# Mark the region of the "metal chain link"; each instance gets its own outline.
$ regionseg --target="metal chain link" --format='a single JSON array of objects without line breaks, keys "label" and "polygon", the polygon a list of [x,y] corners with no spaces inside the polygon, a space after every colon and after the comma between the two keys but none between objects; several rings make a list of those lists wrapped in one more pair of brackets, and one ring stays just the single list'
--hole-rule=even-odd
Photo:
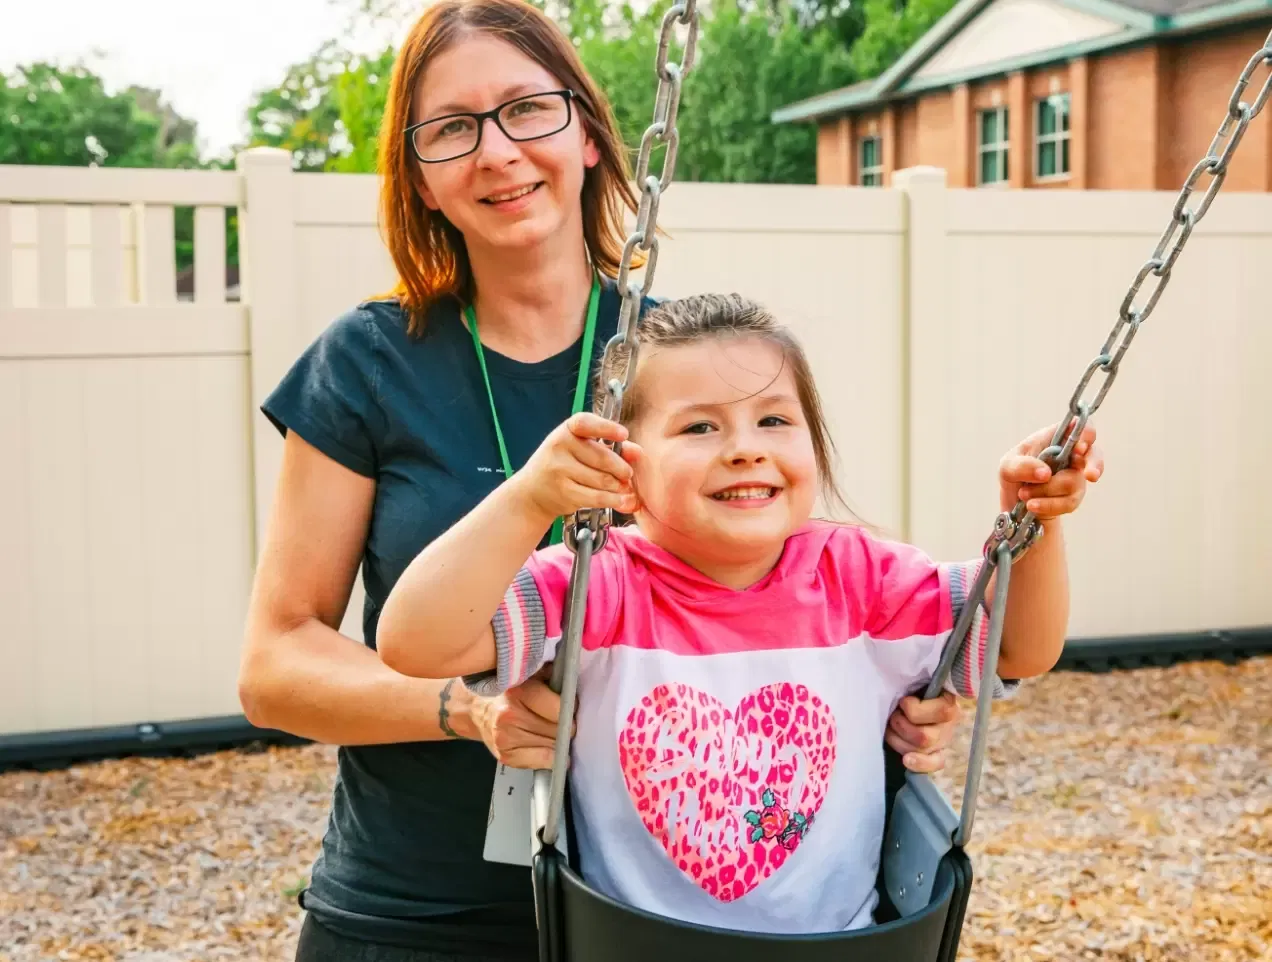
[{"label": "metal chain link", "polygon": [[[696,7],[697,0],[680,0],[667,11],[662,19],[655,66],[658,83],[653,120],[642,135],[635,171],[635,182],[642,190],[635,225],[623,248],[616,284],[622,297],[617,332],[604,348],[603,363],[605,368],[620,349],[627,348],[628,352],[622,378],[611,377],[604,387],[604,394],[598,414],[615,422],[620,416],[623,398],[635,369],[638,344],[637,334],[642,300],[652,289],[658,253],[656,222],[661,195],[672,182],[678,149],[678,130],[675,125],[683,79],[692,69],[699,30],[699,14]],[[565,541],[575,551],[574,533],[579,525],[588,525],[593,532],[596,551],[604,546],[606,530],[610,522],[611,512],[586,509],[575,513],[574,524],[566,526]],[[680,64],[668,59],[676,24],[688,27]],[[660,178],[649,174],[650,161],[655,144],[667,145]],[[636,248],[647,254],[642,281],[637,282],[630,278]]]},{"label": "metal chain link", "polygon": [[[1174,266],[1197,225],[1202,221],[1227,176],[1229,164],[1251,121],[1262,111],[1272,94],[1272,31],[1261,48],[1246,64],[1229,99],[1227,112],[1205,156],[1191,170],[1177,198],[1171,220],[1152,253],[1137,274],[1121,304],[1114,327],[1095,358],[1088,365],[1070,399],[1067,412],[1040,458],[1056,473],[1068,466],[1075,446],[1091,416],[1099,409],[1116,377],[1122,360],[1140,327],[1155,308],[1170,279]],[[1007,541],[1016,560],[1042,535],[1042,527],[1021,499],[1010,513],[1000,514],[984,547],[985,558],[992,563],[998,545]],[[1260,65],[1269,69],[1257,98],[1251,104],[1240,99]],[[1200,204],[1195,210],[1187,203],[1204,175],[1211,178]],[[1135,307],[1135,300],[1150,277],[1156,279],[1142,306]],[[1088,389],[1099,372],[1104,374],[1093,399],[1087,400]]]},{"label": "metal chain link", "polygon": [[[652,288],[658,250],[656,219],[660,197],[672,181],[678,145],[678,131],[675,125],[682,82],[692,67],[700,21],[695,0],[679,0],[663,15],[655,68],[658,79],[654,118],[642,136],[634,178],[642,191],[635,226],[623,248],[617,282],[622,299],[617,332],[606,344],[602,362],[607,367],[621,347],[629,350],[621,379],[613,376],[605,385],[598,414],[616,422],[635,367],[641,302]],[[547,847],[556,845],[563,819],[565,786],[577,692],[578,662],[592,556],[605,545],[612,512],[582,508],[564,528],[562,539],[573,555],[569,590],[563,612],[564,638],[555,658],[548,687],[562,696],[551,772],[536,772],[534,798],[542,801],[545,813],[540,838]],[[688,25],[682,63],[668,61],[675,24]],[[649,175],[649,165],[655,143],[667,145],[661,177]],[[642,282],[630,280],[632,264],[637,246],[647,254]]]}]

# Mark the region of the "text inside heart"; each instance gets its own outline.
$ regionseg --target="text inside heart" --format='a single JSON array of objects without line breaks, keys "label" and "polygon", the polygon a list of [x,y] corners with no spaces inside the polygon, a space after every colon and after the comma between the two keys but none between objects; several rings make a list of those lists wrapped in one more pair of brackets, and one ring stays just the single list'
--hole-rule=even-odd
[{"label": "text inside heart", "polygon": [[834,718],[825,702],[805,686],[781,683],[758,688],[730,709],[710,694],[682,684],[657,686],[632,709],[618,738],[619,758],[628,791],[645,826],[683,873],[721,902],[741,898],[778,870],[807,836],[825,795],[837,754]]}]

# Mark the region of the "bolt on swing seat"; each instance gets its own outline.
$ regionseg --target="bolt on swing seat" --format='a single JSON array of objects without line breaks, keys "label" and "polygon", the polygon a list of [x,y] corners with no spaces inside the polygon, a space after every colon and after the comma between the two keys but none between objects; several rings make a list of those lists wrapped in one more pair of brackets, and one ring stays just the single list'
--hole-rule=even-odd
[{"label": "bolt on swing seat", "polygon": [[[748,962],[955,962],[971,888],[972,867],[965,848],[972,829],[993,696],[978,698],[961,813],[957,814],[930,777],[904,770],[895,751],[885,750],[887,805],[874,925],[852,930],[785,935],[720,929],[661,917],[610,898],[588,885],[569,833],[568,765],[590,565],[593,552],[604,548],[610,512],[584,510],[565,525],[565,541],[574,555],[563,618],[564,629],[549,685],[562,697],[553,767],[533,773],[531,801],[531,861],[541,962],[692,962],[718,958]],[[1227,113],[1206,154],[1192,169],[1175,204],[1172,220],[1128,290],[1111,333],[1084,372],[1047,449],[1038,456],[1056,472],[1066,467],[1089,419],[1102,404],[1134,336],[1157,303],[1188,240],[1221,188],[1231,159],[1251,121],[1272,97],[1272,71],[1252,104],[1240,98],[1257,68],[1272,67],[1272,33],[1248,61],[1228,102]],[[675,119],[682,79],[692,64],[698,26],[696,0],[677,0],[662,19],[656,65],[659,80],[654,121],[642,137],[634,180],[642,191],[636,226],[625,245],[617,277],[622,304],[618,334],[606,346],[607,354],[620,344],[630,348],[624,378],[607,383],[600,415],[616,420],[635,365],[641,299],[651,290],[658,249],[655,225],[659,198],[672,179],[678,143]],[[983,550],[985,560],[924,697],[933,698],[943,687],[976,608],[983,603],[991,578],[996,574],[980,692],[989,692],[996,672],[1011,569],[1043,533],[1037,518],[1021,503],[998,516]],[[682,65],[667,62],[671,33],[676,23],[689,26]],[[642,284],[628,282],[636,246],[649,255]],[[667,146],[661,178],[647,175],[654,141]],[[1208,174],[1212,180],[1198,209],[1186,203],[1201,178]],[[1150,275],[1157,281],[1142,308],[1133,302]],[[1092,400],[1085,397],[1096,373],[1105,375]]]}]

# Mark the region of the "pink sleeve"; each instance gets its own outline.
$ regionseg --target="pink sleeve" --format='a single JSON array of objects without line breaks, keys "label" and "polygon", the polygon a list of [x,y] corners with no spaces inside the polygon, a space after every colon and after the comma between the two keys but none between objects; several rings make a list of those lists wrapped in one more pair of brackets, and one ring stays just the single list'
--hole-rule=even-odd
[{"label": "pink sleeve", "polygon": [[[563,632],[564,611],[574,556],[563,544],[535,551],[518,573],[492,619],[498,665],[494,671],[464,677],[465,684],[477,694],[494,695],[521,684],[552,660]],[[621,592],[617,573],[619,548],[597,552],[592,558],[583,635],[583,648],[593,649],[607,646],[620,604]]]},{"label": "pink sleeve", "polygon": [[[865,598],[864,631],[871,639],[886,646],[889,642],[905,643],[899,647],[913,651],[920,657],[903,659],[899,650],[897,664],[906,664],[906,684],[923,685],[934,675],[943,651],[963,611],[984,560],[949,563],[936,562],[915,546],[872,538],[862,530],[844,549],[860,555],[844,570],[862,572]],[[965,697],[976,698],[979,692],[988,630],[988,605],[980,604],[974,612],[968,630],[956,654],[944,688]],[[1020,683],[993,679],[993,697],[1001,698],[1013,695]]]}]

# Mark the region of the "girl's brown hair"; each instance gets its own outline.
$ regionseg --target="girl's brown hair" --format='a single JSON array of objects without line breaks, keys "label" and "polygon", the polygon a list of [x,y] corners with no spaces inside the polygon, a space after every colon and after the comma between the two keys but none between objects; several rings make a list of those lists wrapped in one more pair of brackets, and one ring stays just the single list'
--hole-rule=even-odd
[{"label": "girl's brown hair", "polygon": [[380,134],[379,155],[381,227],[399,279],[392,292],[408,315],[412,334],[421,333],[427,312],[436,301],[451,295],[466,303],[473,299],[473,279],[463,236],[442,213],[428,209],[417,190],[420,169],[403,131],[412,123],[412,99],[421,75],[431,60],[471,33],[489,33],[519,49],[573,91],[577,115],[600,154],[599,164],[585,171],[581,198],[584,238],[595,268],[610,277],[616,277],[624,244],[623,205],[635,213],[638,206],[626,153],[609,103],[588,74],[570,41],[547,15],[522,0],[438,0],[417,20],[399,51],[393,67]]},{"label": "girl's brown hair", "polygon": [[[637,330],[637,370],[624,394],[619,420],[627,425],[639,414],[641,402],[640,360],[648,351],[694,343],[709,338],[756,338],[777,346],[793,375],[799,400],[810,431],[823,497],[827,504],[837,504],[855,517],[839,489],[834,470],[835,448],[827,425],[821,400],[804,350],[791,331],[761,305],[739,294],[701,294],[663,302],[650,309],[640,320]],[[594,389],[595,406],[598,411],[608,383],[624,376],[630,350],[618,340],[603,359],[596,377]]]}]

